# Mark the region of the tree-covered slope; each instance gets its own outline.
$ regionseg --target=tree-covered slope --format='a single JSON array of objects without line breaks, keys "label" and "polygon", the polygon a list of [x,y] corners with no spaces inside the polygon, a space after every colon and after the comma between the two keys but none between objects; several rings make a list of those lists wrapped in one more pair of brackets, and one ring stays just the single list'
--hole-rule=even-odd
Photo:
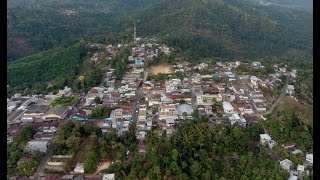
[{"label": "tree-covered slope", "polygon": [[[80,1],[71,0],[61,1],[54,0],[40,1],[14,0],[8,6],[8,59],[11,60],[54,47],[67,44],[78,38],[91,37],[98,35],[106,35],[112,32],[122,32],[131,28],[132,19],[138,20],[138,36],[150,35],[159,37],[170,45],[179,47],[192,58],[204,57],[245,58],[272,56],[285,56],[312,57],[312,13],[298,8],[289,8],[281,6],[264,6],[252,0],[161,0],[139,0],[135,1],[125,0],[110,0],[104,1],[100,0]],[[68,10],[72,10],[74,14],[68,16]]]},{"label": "tree-covered slope", "polygon": [[177,1],[163,0],[151,6],[140,14],[141,19],[138,34],[140,32],[147,35],[158,34],[162,34],[165,40],[171,45],[176,45],[184,50],[189,50],[189,54],[202,56],[206,55],[211,56],[237,58],[242,58],[260,57],[273,55],[278,56],[286,55],[301,56],[312,56],[312,18],[310,13],[297,9],[262,7],[246,1],[225,0],[221,1],[216,0],[206,1],[185,0]]},{"label": "tree-covered slope", "polygon": [[78,74],[80,66],[83,61],[83,57],[86,55],[86,51],[84,43],[79,42],[67,48],[61,48],[53,50],[47,51],[23,58],[12,62],[8,62],[8,67],[7,71],[8,83],[10,87],[22,88],[22,89],[36,85],[37,83],[43,85],[46,81],[48,86],[48,82],[52,80],[71,78]]}]

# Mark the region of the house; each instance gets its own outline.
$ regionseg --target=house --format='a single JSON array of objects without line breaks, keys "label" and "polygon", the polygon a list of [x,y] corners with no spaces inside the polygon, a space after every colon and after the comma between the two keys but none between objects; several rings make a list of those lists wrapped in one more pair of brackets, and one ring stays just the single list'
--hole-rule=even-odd
[{"label": "house", "polygon": [[294,88],[295,90],[294,85],[288,85],[286,91],[287,94],[292,95],[294,92]]},{"label": "house", "polygon": [[115,174],[114,173],[112,174],[104,174],[102,178],[102,180],[115,180]]},{"label": "house", "polygon": [[37,133],[32,137],[36,140],[49,140],[53,138],[53,133],[47,133],[39,132]]},{"label": "house", "polygon": [[137,135],[137,139],[140,140],[140,141],[145,139],[146,133],[144,130],[140,130],[142,131],[138,131]]},{"label": "house", "polygon": [[223,104],[223,108],[225,113],[231,113],[235,110],[234,109],[230,102],[224,101]]},{"label": "house", "polygon": [[288,180],[298,180],[298,172],[290,170],[290,172],[289,170],[290,176]]},{"label": "house", "polygon": [[291,162],[289,159],[285,159],[282,161],[280,161],[280,164],[281,168],[285,170],[290,171],[290,168],[292,164],[292,160]]},{"label": "house", "polygon": [[29,152],[35,152],[37,151],[45,153],[47,152],[47,150],[49,142],[48,140],[31,140],[31,142],[30,140],[25,148],[26,151]]},{"label": "house", "polygon": [[258,111],[266,111],[267,110],[265,105],[262,103],[259,102],[255,103],[255,104]]},{"label": "house", "polygon": [[175,125],[175,120],[173,119],[166,119],[166,125],[167,127],[171,127]]},{"label": "house", "polygon": [[297,171],[299,176],[303,176],[305,168],[305,166],[299,164],[297,167]]},{"label": "house", "polygon": [[74,173],[80,173],[80,174],[84,173],[84,165],[85,164],[81,163],[78,162],[74,170]]},{"label": "house", "polygon": [[222,97],[221,94],[204,94],[201,90],[200,92],[196,94],[197,105],[213,105],[214,101],[222,101]]},{"label": "house", "polygon": [[174,105],[170,104],[171,105],[160,105],[159,108],[159,120],[165,119],[167,118],[171,118],[176,119],[177,117],[177,115],[176,110]]},{"label": "house", "polygon": [[286,71],[286,67],[280,67],[278,68],[280,72],[285,73]]},{"label": "house", "polygon": [[309,163],[313,164],[313,154],[306,154],[306,161]]},{"label": "house", "polygon": [[43,117],[44,120],[61,120],[65,118],[68,113],[69,108],[65,106],[59,105],[54,107],[53,107],[48,110]]},{"label": "house", "polygon": [[198,114],[201,116],[208,116],[213,115],[212,106],[208,105],[199,105],[198,108]]},{"label": "house", "polygon": [[66,96],[70,95],[71,91],[72,92],[71,88],[68,87],[68,86],[64,86],[66,87],[62,90],[58,90],[60,91],[56,94],[57,96],[58,97]]},{"label": "house", "polygon": [[268,144],[268,145],[271,150],[273,146],[277,145],[276,141],[272,140],[272,138],[267,134],[260,134],[260,144],[264,145]]}]

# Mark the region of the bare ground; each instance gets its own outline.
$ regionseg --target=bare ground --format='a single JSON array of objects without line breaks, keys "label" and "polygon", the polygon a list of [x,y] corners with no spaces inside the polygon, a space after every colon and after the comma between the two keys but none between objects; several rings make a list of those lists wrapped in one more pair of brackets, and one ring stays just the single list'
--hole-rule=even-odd
[{"label": "bare ground", "polygon": [[151,74],[155,74],[156,75],[160,73],[163,74],[170,74],[174,72],[174,70],[172,66],[172,65],[164,63],[161,64],[152,66],[150,66],[149,71]]}]

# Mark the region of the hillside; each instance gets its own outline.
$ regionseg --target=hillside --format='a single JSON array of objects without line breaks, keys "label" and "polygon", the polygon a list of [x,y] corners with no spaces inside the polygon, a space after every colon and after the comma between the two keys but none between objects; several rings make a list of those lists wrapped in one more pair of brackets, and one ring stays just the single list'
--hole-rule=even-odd
[{"label": "hillside", "polygon": [[78,74],[80,70],[80,66],[83,61],[86,54],[86,50],[83,43],[77,43],[67,48],[61,48],[53,50],[47,51],[30,56],[8,63],[7,74],[8,85],[17,89],[23,89],[27,88],[38,89],[45,89],[48,85],[49,81],[63,86],[67,80],[72,81],[74,77]]},{"label": "hillside", "polygon": [[49,0],[45,1],[13,0],[8,7],[8,60],[14,60],[27,55],[63,45],[68,45],[76,39],[103,35],[107,36],[112,32],[130,32],[132,19],[138,20],[138,36],[158,36],[164,42],[182,49],[189,58],[197,59],[201,57],[240,58],[252,58],[270,56],[279,56],[312,57],[312,27],[312,13],[300,8],[289,8],[281,6],[264,6],[252,0],[241,1],[235,0],[147,0],[132,1],[128,0],[111,0],[105,1],[99,0],[81,1],[69,0],[65,1]]}]

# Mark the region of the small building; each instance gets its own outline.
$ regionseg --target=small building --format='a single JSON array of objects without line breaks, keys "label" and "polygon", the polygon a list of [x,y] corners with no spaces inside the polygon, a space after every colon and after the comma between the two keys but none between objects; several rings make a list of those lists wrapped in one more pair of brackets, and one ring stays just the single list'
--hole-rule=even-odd
[{"label": "small building", "polygon": [[171,127],[175,125],[175,120],[173,119],[166,119],[166,125],[167,127]]},{"label": "small building", "polygon": [[25,149],[28,152],[32,153],[37,151],[45,153],[47,152],[49,141],[47,140],[40,139],[38,140],[33,140],[29,141]]},{"label": "small building", "polygon": [[306,161],[309,163],[313,164],[313,154],[306,154]]},{"label": "small building", "polygon": [[112,174],[104,174],[102,180],[115,180],[115,174],[114,173]]},{"label": "small building", "polygon": [[287,94],[292,95],[294,92],[294,88],[295,90],[294,85],[288,85],[286,91]]},{"label": "small building", "polygon": [[268,134],[260,134],[260,142],[262,145],[266,145],[266,144],[268,145],[271,150],[273,146],[277,145],[277,143],[273,140],[272,139]]},{"label": "small building", "polygon": [[292,161],[288,159],[284,159],[283,161],[280,161],[280,165],[282,169],[289,171],[290,171],[290,168],[292,164]]},{"label": "small building", "polygon": [[78,162],[74,170],[75,173],[84,173],[84,165],[85,164],[81,163]]},{"label": "small building", "polygon": [[225,113],[231,113],[235,110],[234,109],[230,102],[228,102],[224,101],[223,104],[223,108]]},{"label": "small building", "polygon": [[299,164],[297,167],[297,171],[299,176],[303,176],[305,168],[305,166]]}]

